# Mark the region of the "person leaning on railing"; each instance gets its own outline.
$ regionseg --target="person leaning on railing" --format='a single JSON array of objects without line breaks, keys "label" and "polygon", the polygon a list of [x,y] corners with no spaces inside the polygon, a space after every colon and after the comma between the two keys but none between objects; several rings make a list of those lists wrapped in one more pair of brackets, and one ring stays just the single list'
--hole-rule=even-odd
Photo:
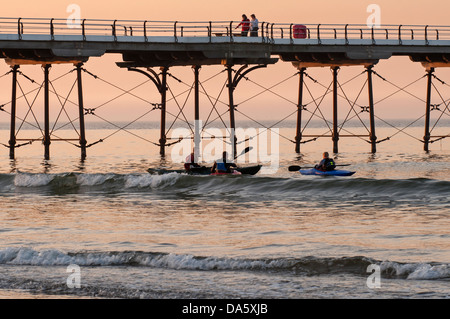
[{"label": "person leaning on railing", "polygon": [[255,15],[256,14],[251,14],[251,18],[250,25],[251,29],[250,30],[250,36],[253,37],[257,37],[258,35],[259,26],[259,22]]},{"label": "person leaning on railing", "polygon": [[241,35],[242,36],[246,37],[250,28],[250,21],[244,13],[242,16],[242,20],[240,24],[234,29],[240,28],[238,27],[242,26]]}]

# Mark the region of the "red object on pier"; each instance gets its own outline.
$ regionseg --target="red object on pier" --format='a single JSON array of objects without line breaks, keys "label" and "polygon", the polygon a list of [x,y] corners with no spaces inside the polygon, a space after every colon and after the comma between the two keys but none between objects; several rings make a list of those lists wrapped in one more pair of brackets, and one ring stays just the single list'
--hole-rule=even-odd
[{"label": "red object on pier", "polygon": [[307,29],[305,25],[303,25],[297,24],[293,26],[293,37],[296,39],[303,39],[307,37]]}]

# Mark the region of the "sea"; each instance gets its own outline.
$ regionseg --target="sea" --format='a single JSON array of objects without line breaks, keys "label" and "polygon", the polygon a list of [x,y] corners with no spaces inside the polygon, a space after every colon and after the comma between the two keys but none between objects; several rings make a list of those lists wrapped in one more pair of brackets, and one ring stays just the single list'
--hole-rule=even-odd
[{"label": "sea", "polygon": [[[377,153],[372,153],[368,138],[359,136],[362,127],[349,127],[355,136],[339,138],[339,153],[332,153],[332,141],[323,125],[312,126],[307,134],[323,136],[316,139],[305,137],[299,154],[294,149],[295,123],[272,127],[275,135],[265,134],[264,126],[256,127],[259,136],[271,137],[269,156],[265,156],[260,144],[253,144],[258,155],[244,154],[236,160],[238,166],[264,165],[257,175],[195,176],[173,172],[157,175],[146,172],[150,168],[180,169],[184,165],[170,151],[178,145],[169,146],[165,157],[159,156],[159,129],[156,123],[135,123],[130,126],[110,126],[104,123],[87,123],[88,150],[86,160],[81,160],[77,141],[53,141],[50,147],[50,160],[44,160],[44,148],[40,140],[17,148],[14,161],[9,159],[9,150],[5,147],[0,155],[0,299],[64,299],[253,300],[342,299],[450,299],[450,138],[443,138],[431,144],[429,153],[423,150],[423,123],[410,124],[405,120],[377,126]],[[305,176],[289,170],[290,166],[310,167],[320,161],[324,151],[328,151],[342,169],[355,171],[354,176]],[[0,141],[7,146],[9,138],[8,123],[0,125]],[[450,121],[444,121],[434,131],[442,137],[449,134]],[[28,128],[22,135],[39,137],[39,131]],[[60,137],[72,136],[72,131],[66,128],[57,132]],[[249,143],[239,144],[238,152]]]}]

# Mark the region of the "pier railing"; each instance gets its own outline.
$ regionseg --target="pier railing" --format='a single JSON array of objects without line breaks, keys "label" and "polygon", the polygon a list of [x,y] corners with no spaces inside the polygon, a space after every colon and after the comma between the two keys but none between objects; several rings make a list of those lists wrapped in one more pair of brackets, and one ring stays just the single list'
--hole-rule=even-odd
[{"label": "pier railing", "polygon": [[[179,21],[155,21],[80,19],[79,21],[70,21],[66,19],[28,18],[0,18],[0,35],[13,35],[12,39],[22,40],[26,36],[46,36],[53,40],[63,39],[63,36],[80,36],[82,40],[89,41],[94,36],[111,37],[111,41],[123,40],[123,37],[134,37],[133,41],[149,41],[153,37],[170,37],[170,41],[177,42],[180,38],[193,37],[205,37],[211,39],[219,37],[227,37],[226,40],[231,41],[241,36],[240,21],[211,21],[201,22]],[[314,39],[318,45],[329,39],[344,40],[347,44],[352,40],[371,40],[374,45],[381,40],[396,40],[400,46],[406,40],[419,40],[428,45],[430,41],[441,40],[450,40],[450,26],[430,25],[382,25],[378,27],[369,27],[363,24],[316,24],[260,22],[257,37],[261,42],[274,43],[279,39],[287,39],[291,41],[305,39]],[[305,33],[300,37],[294,30],[298,24],[305,25]]]}]

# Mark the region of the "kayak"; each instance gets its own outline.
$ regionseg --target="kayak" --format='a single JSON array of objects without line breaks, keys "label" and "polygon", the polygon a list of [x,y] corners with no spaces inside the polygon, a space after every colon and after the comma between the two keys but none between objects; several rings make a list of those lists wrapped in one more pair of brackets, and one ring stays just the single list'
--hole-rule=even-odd
[{"label": "kayak", "polygon": [[241,167],[234,169],[234,172],[230,173],[211,173],[211,167],[204,167],[192,168],[189,172],[183,169],[179,170],[162,169],[158,169],[149,168],[147,171],[151,174],[155,175],[159,175],[173,173],[185,174],[194,175],[254,175],[258,173],[263,165],[254,165],[256,166]]},{"label": "kayak", "polygon": [[356,173],[354,172],[356,171],[340,170],[324,171],[318,170],[314,168],[309,169],[299,170],[299,172],[303,175],[315,175],[334,176],[350,176]]},{"label": "kayak", "polygon": [[234,170],[234,171],[230,173],[224,172],[217,172],[209,174],[209,175],[213,176],[228,175],[242,175],[242,173],[238,171]]}]

